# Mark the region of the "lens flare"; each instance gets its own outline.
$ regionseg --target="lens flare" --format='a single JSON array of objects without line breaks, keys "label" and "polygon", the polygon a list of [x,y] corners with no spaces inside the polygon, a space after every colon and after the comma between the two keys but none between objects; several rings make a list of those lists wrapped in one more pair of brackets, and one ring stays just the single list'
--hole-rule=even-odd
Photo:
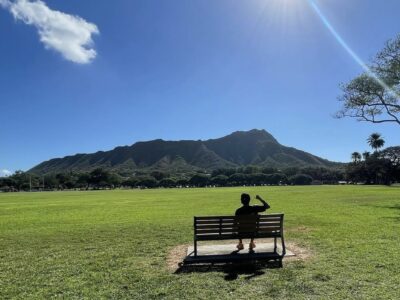
[{"label": "lens flare", "polygon": [[371,77],[388,92],[391,96],[396,98],[400,98],[399,94],[391,88],[374,73],[353,50],[349,46],[335,29],[329,21],[322,12],[314,0],[307,0],[309,4],[321,20],[325,27],[327,28],[337,41],[348,53],[362,68],[367,74]]}]

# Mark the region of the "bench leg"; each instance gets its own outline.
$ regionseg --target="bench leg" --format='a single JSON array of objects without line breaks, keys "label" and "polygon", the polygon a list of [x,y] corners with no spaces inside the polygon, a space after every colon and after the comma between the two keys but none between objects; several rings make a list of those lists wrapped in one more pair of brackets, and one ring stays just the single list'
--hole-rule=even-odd
[{"label": "bench leg", "polygon": [[282,248],[282,255],[283,257],[286,253],[285,243],[283,235],[281,236]]},{"label": "bench leg", "polygon": [[277,239],[278,238],[274,237],[274,253],[278,252],[277,251]]},{"label": "bench leg", "polygon": [[194,256],[197,257],[197,240],[194,240]]}]

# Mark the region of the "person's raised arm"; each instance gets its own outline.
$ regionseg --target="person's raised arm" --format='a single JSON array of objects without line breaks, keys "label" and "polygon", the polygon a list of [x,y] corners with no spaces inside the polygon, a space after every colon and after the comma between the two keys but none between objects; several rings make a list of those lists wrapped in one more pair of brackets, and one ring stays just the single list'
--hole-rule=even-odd
[{"label": "person's raised arm", "polygon": [[263,205],[265,209],[269,209],[270,207],[270,205],[258,195],[256,195],[256,199],[258,199]]}]

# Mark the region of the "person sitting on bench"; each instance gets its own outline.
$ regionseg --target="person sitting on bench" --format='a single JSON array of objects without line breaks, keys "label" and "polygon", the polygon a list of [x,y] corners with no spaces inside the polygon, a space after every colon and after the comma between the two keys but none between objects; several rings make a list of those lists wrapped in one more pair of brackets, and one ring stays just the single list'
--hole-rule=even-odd
[{"label": "person sitting on bench", "polygon": [[[244,193],[241,195],[241,199],[242,207],[238,208],[235,213],[235,216],[252,215],[256,215],[260,212],[263,212],[270,208],[270,204],[269,206],[259,195],[256,195],[256,199],[257,199],[264,205],[260,206],[254,205],[255,206],[250,206],[249,204],[251,199],[249,194]],[[238,242],[237,249],[239,250],[243,250],[244,248],[242,240],[243,239],[239,239],[239,244]],[[249,249],[252,250],[256,247],[255,242],[254,244],[254,239],[252,238],[249,245]]]}]

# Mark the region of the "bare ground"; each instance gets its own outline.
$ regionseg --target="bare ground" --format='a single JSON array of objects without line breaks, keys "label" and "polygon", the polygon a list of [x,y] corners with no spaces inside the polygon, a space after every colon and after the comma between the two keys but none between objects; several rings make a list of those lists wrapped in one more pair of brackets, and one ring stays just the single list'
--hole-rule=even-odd
[{"label": "bare ground", "polygon": [[[179,264],[183,261],[186,256],[187,250],[190,245],[186,244],[178,245],[174,247],[170,250],[166,259],[166,266],[168,270],[173,273],[180,268]],[[295,254],[295,256],[287,257],[283,258],[285,262],[301,261],[306,261],[311,259],[314,255],[312,251],[293,242],[287,242],[286,245],[286,249],[289,250]],[[257,242],[262,242],[263,240],[261,239]]]}]

